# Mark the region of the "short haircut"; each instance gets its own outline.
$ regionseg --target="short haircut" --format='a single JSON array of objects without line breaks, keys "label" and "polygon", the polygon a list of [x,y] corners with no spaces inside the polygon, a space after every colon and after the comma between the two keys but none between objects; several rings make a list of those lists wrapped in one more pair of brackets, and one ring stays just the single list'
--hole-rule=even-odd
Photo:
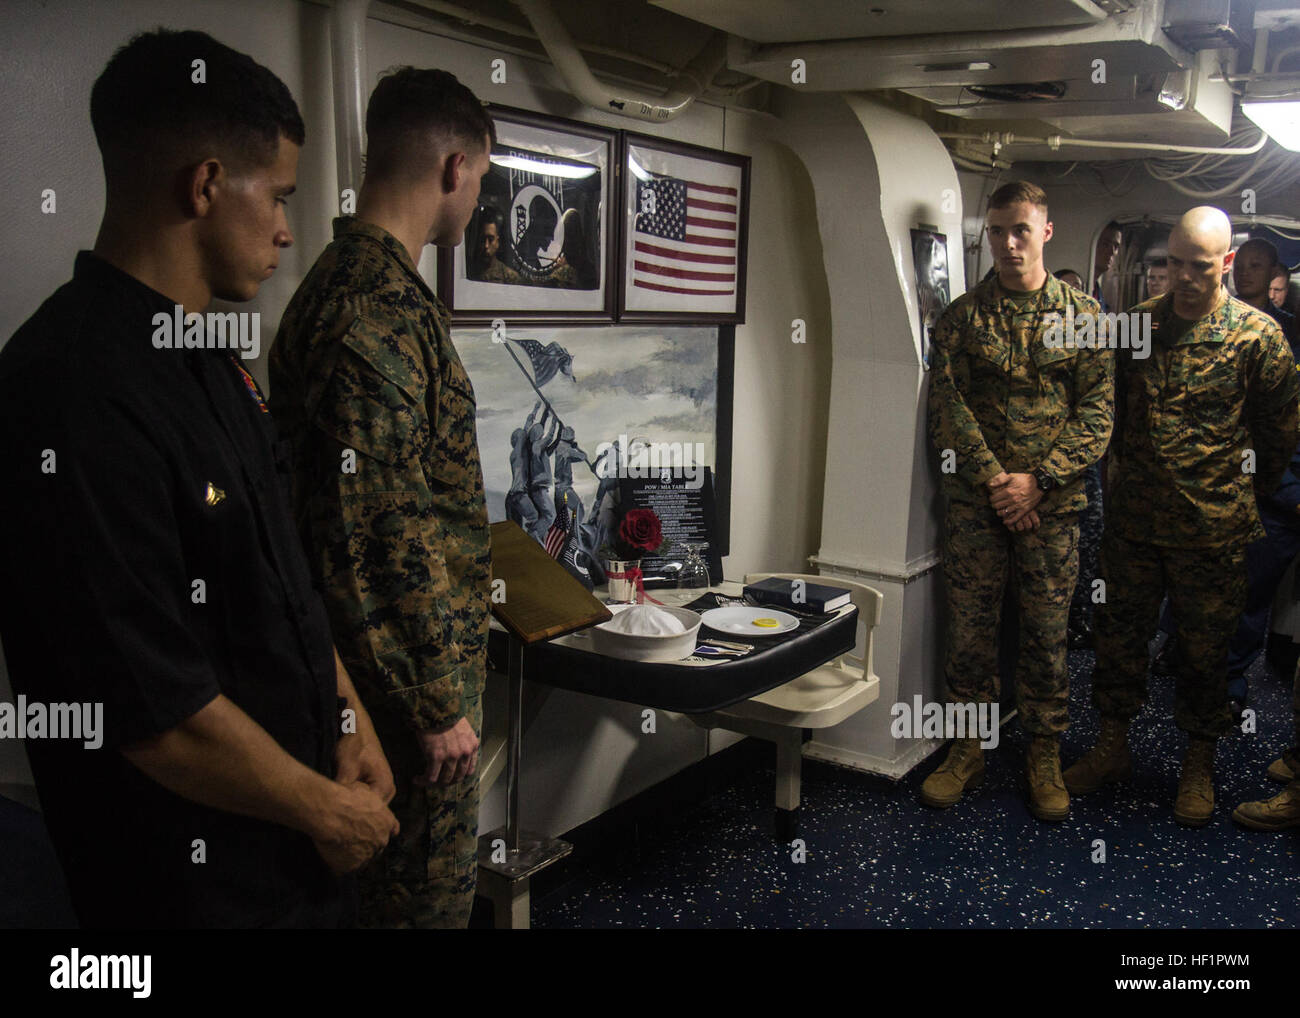
[{"label": "short haircut", "polygon": [[1123,228],[1117,221],[1111,219],[1103,228],[1103,232],[1111,230],[1122,232]]},{"label": "short haircut", "polygon": [[429,158],[428,144],[430,140],[443,152],[455,145],[462,145],[471,151],[482,151],[485,136],[491,145],[496,143],[495,126],[487,111],[471,90],[446,71],[402,66],[385,75],[371,93],[366,114],[367,152],[366,157],[366,175],[381,178],[399,175],[415,161]]},{"label": "short haircut", "polygon": [[1069,268],[1063,268],[1055,271],[1053,274],[1058,280],[1068,274],[1072,274],[1082,279],[1081,274],[1074,270]]},{"label": "short haircut", "polygon": [[1271,265],[1276,266],[1280,264],[1280,259],[1275,245],[1269,241],[1262,238],[1251,238],[1242,243],[1237,250],[1238,255],[1248,249],[1262,251],[1269,259]]},{"label": "short haircut", "polygon": [[1147,269],[1156,268],[1160,268],[1167,269],[1168,265],[1167,257],[1158,257],[1150,260],[1147,265]]},{"label": "short haircut", "polygon": [[1002,209],[1018,203],[1029,203],[1040,207],[1047,213],[1047,196],[1041,187],[1026,181],[1011,181],[999,187],[990,195],[987,206],[988,209]]},{"label": "short haircut", "polygon": [[[140,176],[140,166],[167,168],[216,155],[234,171],[269,165],[275,160],[281,136],[300,146],[305,142],[305,126],[290,91],[276,75],[247,56],[198,31],[159,30],[137,35],[116,51],[92,88],[90,109],[92,123],[110,186],[121,186]],[[195,60],[203,60],[203,82],[195,81]]]},{"label": "short haircut", "polygon": [[1292,271],[1289,267],[1279,260],[1275,265],[1269,281],[1280,276],[1289,282],[1291,277]]}]

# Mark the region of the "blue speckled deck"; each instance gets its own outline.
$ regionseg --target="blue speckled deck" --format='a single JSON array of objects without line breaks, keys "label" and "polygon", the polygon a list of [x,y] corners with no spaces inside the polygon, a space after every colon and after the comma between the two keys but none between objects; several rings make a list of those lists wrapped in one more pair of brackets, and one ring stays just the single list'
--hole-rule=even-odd
[{"label": "blue speckled deck", "polygon": [[[534,927],[905,927],[938,928],[1040,927],[1157,928],[1296,927],[1300,922],[1300,830],[1269,834],[1240,829],[1229,813],[1240,801],[1273,796],[1283,787],[1265,778],[1265,769],[1291,740],[1291,684],[1261,657],[1249,674],[1259,733],[1221,739],[1216,758],[1216,811],[1210,827],[1192,831],[1175,824],[1171,814],[1184,738],[1172,722],[1173,681],[1152,678],[1149,702],[1133,728],[1134,780],[1072,801],[1071,816],[1060,824],[1039,823],[1025,809],[1022,772],[1023,738],[1013,721],[988,758],[985,786],[944,812],[918,802],[917,787],[941,757],[933,757],[899,784],[805,760],[800,835],[807,844],[807,861],[799,865],[772,837],[773,756],[708,797],[682,800],[677,818],[637,823],[635,842],[614,838],[572,861],[533,894]],[[1062,745],[1066,765],[1095,741],[1098,720],[1089,700],[1092,653],[1070,653],[1072,726]],[[1107,862],[1092,862],[1094,839],[1105,840]]]}]

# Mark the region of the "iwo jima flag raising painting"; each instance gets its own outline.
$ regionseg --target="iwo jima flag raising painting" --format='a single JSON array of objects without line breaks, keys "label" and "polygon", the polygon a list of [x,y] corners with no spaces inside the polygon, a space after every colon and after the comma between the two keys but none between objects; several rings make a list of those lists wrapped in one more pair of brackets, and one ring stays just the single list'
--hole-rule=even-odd
[{"label": "iwo jima flag raising painting", "polygon": [[690,463],[693,478],[703,478],[703,468],[716,469],[719,366],[720,351],[717,327],[661,326],[594,328],[577,326],[540,329],[512,329],[502,341],[494,342],[492,329],[456,329],[454,337],[465,368],[475,384],[477,428],[489,521],[512,520],[552,553],[563,567],[585,584],[604,583],[601,550],[615,521],[615,505],[626,480],[662,476],[642,468],[655,462]]},{"label": "iwo jima flag raising painting", "polygon": [[700,321],[743,321],[744,282],[748,192],[748,158],[628,135],[625,151],[625,242],[621,321],[685,316]]}]

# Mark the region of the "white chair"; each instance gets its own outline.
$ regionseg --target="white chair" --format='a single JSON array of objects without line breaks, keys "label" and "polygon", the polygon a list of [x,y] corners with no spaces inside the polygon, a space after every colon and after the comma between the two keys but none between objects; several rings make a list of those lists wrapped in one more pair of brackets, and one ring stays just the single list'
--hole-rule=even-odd
[{"label": "white chair", "polygon": [[787,842],[797,835],[800,794],[802,749],[806,731],[836,725],[875,701],[879,695],[879,681],[872,664],[872,636],[880,615],[884,595],[873,588],[837,577],[804,574],[756,573],[744,576],[746,585],[772,577],[833,585],[849,590],[858,611],[858,624],[864,628],[862,657],[846,654],[765,693],[715,712],[687,715],[702,728],[718,728],[760,738],[775,743],[777,755],[775,801],[777,838]]}]

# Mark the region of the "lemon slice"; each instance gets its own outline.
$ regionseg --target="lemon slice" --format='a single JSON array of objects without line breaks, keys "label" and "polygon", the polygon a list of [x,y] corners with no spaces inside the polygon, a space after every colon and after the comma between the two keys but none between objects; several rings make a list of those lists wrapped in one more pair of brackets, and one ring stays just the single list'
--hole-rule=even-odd
[{"label": "lemon slice", "polygon": [[778,620],[770,618],[758,618],[751,621],[753,625],[766,628],[772,628],[779,627],[780,623]]}]

